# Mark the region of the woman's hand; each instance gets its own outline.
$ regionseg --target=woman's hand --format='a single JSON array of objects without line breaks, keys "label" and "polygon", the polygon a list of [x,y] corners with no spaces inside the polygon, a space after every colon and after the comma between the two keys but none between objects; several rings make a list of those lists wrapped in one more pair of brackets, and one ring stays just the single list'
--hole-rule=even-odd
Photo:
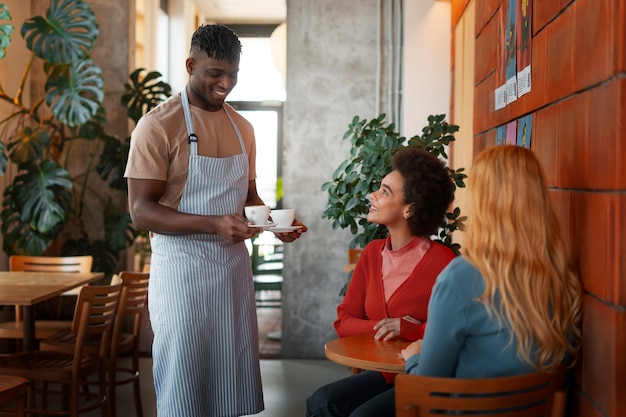
[{"label": "woman's hand", "polygon": [[405,348],[401,350],[400,354],[405,361],[412,356],[421,352],[421,350],[422,340],[420,339],[412,343]]},{"label": "woman's hand", "polygon": [[373,328],[376,332],[374,336],[375,339],[378,340],[388,341],[395,337],[400,336],[400,318],[386,318],[379,321]]}]

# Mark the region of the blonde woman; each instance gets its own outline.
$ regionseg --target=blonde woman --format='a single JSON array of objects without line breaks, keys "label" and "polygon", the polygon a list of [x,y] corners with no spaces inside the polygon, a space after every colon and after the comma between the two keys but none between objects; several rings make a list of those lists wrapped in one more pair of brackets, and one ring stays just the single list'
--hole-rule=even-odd
[{"label": "blonde woman", "polygon": [[551,208],[544,174],[539,162],[529,149],[513,146],[498,146],[485,151],[475,160],[468,182],[471,205],[464,255],[453,260],[437,279],[429,305],[428,324],[423,340],[414,343],[402,351],[408,373],[430,376],[472,378],[510,376],[541,370],[553,371],[565,364],[571,364],[579,347],[581,310],[581,288],[578,277],[571,268],[557,220]]}]

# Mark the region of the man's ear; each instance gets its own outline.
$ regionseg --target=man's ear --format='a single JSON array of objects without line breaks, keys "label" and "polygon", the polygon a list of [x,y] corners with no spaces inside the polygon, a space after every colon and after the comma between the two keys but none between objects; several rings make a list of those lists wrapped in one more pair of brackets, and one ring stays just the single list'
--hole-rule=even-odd
[{"label": "man's ear", "polygon": [[188,57],[185,62],[186,69],[189,75],[190,74],[193,72],[193,71],[195,67],[196,63],[195,59],[191,57]]}]

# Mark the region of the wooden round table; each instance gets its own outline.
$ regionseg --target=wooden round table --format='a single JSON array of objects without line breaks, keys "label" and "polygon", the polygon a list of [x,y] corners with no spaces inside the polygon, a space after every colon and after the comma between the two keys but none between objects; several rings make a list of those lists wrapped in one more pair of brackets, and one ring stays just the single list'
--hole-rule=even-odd
[{"label": "wooden round table", "polygon": [[356,368],[385,372],[400,373],[404,372],[405,366],[405,362],[399,355],[400,351],[412,342],[402,339],[395,339],[387,342],[375,340],[372,334],[367,334],[340,338],[329,342],[325,346],[325,355],[328,359],[340,364]]}]

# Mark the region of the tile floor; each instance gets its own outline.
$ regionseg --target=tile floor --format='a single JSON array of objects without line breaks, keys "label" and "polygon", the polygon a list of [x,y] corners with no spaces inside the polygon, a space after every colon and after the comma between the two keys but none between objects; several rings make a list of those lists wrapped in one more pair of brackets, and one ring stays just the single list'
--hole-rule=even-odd
[{"label": "tile floor", "polygon": [[[263,359],[260,361],[265,405],[265,410],[254,416],[261,417],[304,417],[306,413],[306,398],[320,386],[350,375],[348,368],[324,359],[292,359],[288,360],[274,359]],[[156,417],[156,399],[152,383],[151,358],[142,358],[140,366],[143,410],[145,417]],[[130,386],[118,387],[117,396],[117,417],[134,417],[134,405]],[[97,410],[81,416],[88,417],[100,417],[101,413]]]},{"label": "tile floor", "polygon": [[[265,405],[265,410],[254,416],[261,417],[304,417],[306,412],[306,399],[317,387],[350,375],[350,370],[345,367],[324,359],[284,360],[280,359],[281,342],[267,336],[281,331],[281,308],[261,308],[257,310],[259,329],[261,368]],[[156,400],[152,377],[152,362],[150,357],[141,357],[141,386],[144,417],[156,417]],[[130,385],[118,387],[117,395],[117,417],[134,417],[134,405]],[[82,416],[87,417],[99,417],[101,413],[97,410]]]}]

